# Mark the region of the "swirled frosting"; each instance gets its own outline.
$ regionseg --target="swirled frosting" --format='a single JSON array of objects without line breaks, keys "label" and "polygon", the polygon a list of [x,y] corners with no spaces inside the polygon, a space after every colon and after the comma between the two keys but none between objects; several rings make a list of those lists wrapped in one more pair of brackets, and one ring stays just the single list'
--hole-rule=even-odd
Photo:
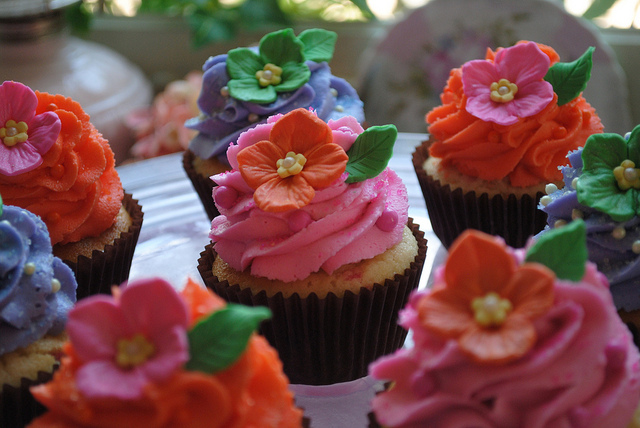
[{"label": "swirled frosting", "polygon": [[[140,397],[128,400],[110,397],[93,399],[82,394],[77,375],[84,363],[71,343],[67,343],[61,367],[54,375],[54,379],[50,382],[31,389],[36,399],[47,406],[49,412],[32,422],[31,427],[137,427],[141,426],[157,428],[190,427],[216,428],[260,426],[295,428],[301,426],[302,412],[294,406],[293,395],[288,389],[288,380],[282,372],[282,365],[276,352],[263,337],[253,334],[240,357],[229,367],[213,374],[179,368],[165,381],[147,383]],[[194,282],[190,281],[180,294],[189,308],[190,323],[194,324],[225,305],[224,301]]]},{"label": "swirled frosting", "polygon": [[[581,175],[583,166],[582,148],[567,154],[570,164],[561,168],[563,176],[564,188],[550,192],[538,207],[547,214],[548,227],[540,233],[543,234],[558,224],[565,224],[571,221],[577,213],[583,218],[587,229],[587,246],[589,258],[607,278],[610,284],[614,302],[617,308],[629,311],[640,309],[640,296],[637,292],[638,283],[640,276],[640,258],[637,253],[633,251],[633,243],[640,240],[640,218],[636,216],[627,221],[621,222],[616,222],[607,214],[579,203],[573,180]],[[615,230],[622,230],[624,233],[616,238]]]},{"label": "swirled frosting", "polygon": [[26,346],[48,334],[56,335],[62,332],[67,318],[67,313],[76,300],[76,281],[71,270],[59,259],[53,256],[51,244],[45,224],[36,215],[17,207],[0,205],[0,356]]},{"label": "swirled frosting", "polygon": [[[468,98],[463,89],[462,67],[451,70],[448,82],[441,95],[441,105],[431,110],[426,116],[428,131],[435,141],[430,148],[430,155],[440,159],[443,168],[451,167],[466,175],[490,181],[507,179],[513,187],[523,187],[561,180],[561,175],[557,167],[563,164],[567,152],[583,145],[589,135],[602,132],[603,126],[595,111],[581,95],[566,104],[558,105],[558,97],[555,93],[552,101],[538,113],[527,117],[521,117],[515,124],[503,125],[480,119],[467,111]],[[549,47],[538,45],[544,53],[548,55],[552,64],[558,61],[558,55]],[[488,51],[486,59],[492,61],[496,58],[494,52]]]},{"label": "swirled frosting", "polygon": [[[406,188],[395,172],[386,167],[378,176],[347,185],[345,172],[328,187],[317,189],[311,202],[302,208],[278,212],[267,212],[257,207],[253,198],[254,190],[249,187],[238,170],[238,153],[245,148],[268,138],[274,124],[281,116],[273,116],[267,122],[241,134],[237,143],[229,148],[227,155],[233,170],[212,177],[218,186],[212,192],[221,215],[213,220],[209,236],[215,244],[215,249],[219,256],[238,272],[249,268],[252,275],[288,282],[306,278],[309,274],[322,270],[330,274],[341,266],[374,257],[401,241],[403,230],[408,219],[408,200]],[[327,123],[332,133],[332,141],[348,151],[363,130],[354,117],[346,117]],[[234,191],[233,204],[219,204],[230,188]]]},{"label": "swirled frosting", "polygon": [[325,62],[305,61],[311,72],[309,81],[296,90],[278,94],[277,100],[269,104],[263,104],[241,101],[229,96],[223,88],[227,87],[230,77],[227,71],[226,54],[208,58],[203,67],[203,82],[198,104],[201,115],[186,122],[185,127],[198,131],[198,135],[190,142],[189,149],[202,159],[217,157],[227,164],[225,153],[230,144],[236,141],[241,133],[258,124],[264,124],[269,116],[287,112],[300,108],[312,108],[324,122],[346,116],[354,116],[361,124],[364,120],[363,104],[356,91],[346,80],[332,75],[329,65]]},{"label": "swirled frosting", "polygon": [[[414,294],[406,308],[400,313],[401,324],[413,332],[414,346],[378,360],[369,369],[374,377],[392,381],[392,388],[373,399],[373,408],[377,419],[383,426],[402,427],[427,426],[431,428],[450,428],[463,426],[484,427],[532,427],[547,428],[577,426],[584,427],[627,427],[640,399],[640,379],[638,353],[631,340],[630,334],[617,315],[604,277],[589,263],[583,278],[579,283],[557,280],[554,285],[555,296],[552,307],[534,322],[537,339],[533,347],[523,357],[503,365],[494,366],[476,363],[461,351],[459,344],[455,339],[444,339],[422,326],[417,309],[418,302],[429,290]],[[442,277],[441,268],[436,275]]]},{"label": "swirled frosting", "polygon": [[115,169],[114,155],[108,143],[90,122],[89,117],[78,103],[61,95],[54,95],[36,92],[38,103],[36,111],[39,114],[48,111],[54,112],[61,120],[61,131],[56,141],[43,157],[43,163],[33,170],[14,176],[0,175],[0,191],[6,204],[22,207],[40,216],[47,226],[52,244],[75,242],[86,237],[98,236],[112,225],[121,206],[124,192],[118,175]]}]

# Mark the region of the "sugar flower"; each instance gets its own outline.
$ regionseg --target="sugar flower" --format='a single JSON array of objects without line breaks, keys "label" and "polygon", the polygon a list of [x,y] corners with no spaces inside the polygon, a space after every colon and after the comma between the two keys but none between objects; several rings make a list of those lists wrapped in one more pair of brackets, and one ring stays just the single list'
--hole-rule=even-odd
[{"label": "sugar flower", "polygon": [[136,281],[114,293],[114,297],[101,295],[92,296],[81,301],[69,314],[67,329],[72,344],[83,365],[77,370],[77,384],[79,391],[88,398],[103,398],[134,399],[140,397],[146,384],[166,380],[189,359],[187,330],[189,321],[187,308],[176,291],[165,281],[158,279]]},{"label": "sugar flower", "polygon": [[577,199],[580,203],[608,214],[614,220],[620,222],[626,221],[640,214],[640,125],[636,127],[629,135],[628,140],[621,136],[613,133],[596,134],[589,136],[582,152],[583,170],[576,184]]},{"label": "sugar flower", "polygon": [[543,110],[554,99],[554,91],[551,83],[544,80],[550,66],[550,59],[534,42],[527,42],[500,50],[496,54],[494,60],[475,60],[462,65],[462,78],[464,94],[467,98],[466,110],[471,114],[483,120],[490,121],[500,125],[511,125],[515,123],[521,118],[532,116]]},{"label": "sugar flower", "polygon": [[254,190],[254,200],[261,210],[276,212],[301,208],[310,203],[315,194],[315,190],[328,186],[345,172],[348,156],[342,147],[334,143],[331,128],[313,113],[304,109],[297,109],[281,117],[273,126],[269,134],[269,139],[261,141],[240,151],[237,156],[240,173],[247,184]]},{"label": "sugar flower", "polygon": [[39,115],[35,114],[38,102],[35,93],[28,87],[18,82],[6,81],[0,87],[0,99],[2,103],[0,107],[0,175],[13,176],[36,169],[43,161],[42,157],[50,149],[57,139],[61,128],[61,123],[57,115],[52,112],[45,112]]},{"label": "sugar flower", "polygon": [[461,350],[479,363],[494,364],[506,363],[522,356],[535,344],[536,336],[533,320],[547,311],[554,302],[553,284],[556,277],[551,270],[539,263],[524,263],[519,265],[504,243],[493,237],[474,230],[467,230],[454,244],[451,248],[441,281],[434,284],[433,291],[422,298],[418,303],[420,321],[424,327],[444,337],[457,340]]}]

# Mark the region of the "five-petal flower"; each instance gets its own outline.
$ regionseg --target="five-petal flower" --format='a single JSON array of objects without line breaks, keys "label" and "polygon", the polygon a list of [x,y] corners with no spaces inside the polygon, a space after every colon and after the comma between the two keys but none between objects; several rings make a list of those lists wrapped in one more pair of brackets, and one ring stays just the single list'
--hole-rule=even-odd
[{"label": "five-petal flower", "polygon": [[640,214],[640,170],[635,167],[640,165],[640,126],[636,126],[629,136],[628,141],[623,137],[617,134],[609,133],[590,135],[582,151],[583,169],[576,185],[577,198],[580,203],[608,214],[615,221],[622,222]]},{"label": "five-petal flower", "polygon": [[88,398],[114,397],[120,399],[134,399],[140,397],[145,386],[151,382],[160,382],[167,379],[189,359],[187,332],[189,321],[187,307],[175,290],[165,280],[151,279],[134,282],[113,296],[93,296],[80,302],[69,314],[67,329],[72,344],[78,357],[84,364],[77,370],[77,387]]},{"label": "five-petal flower", "polygon": [[505,244],[494,237],[469,229],[452,246],[444,269],[443,282],[434,284],[433,291],[421,298],[417,305],[421,322],[424,327],[443,337],[457,340],[461,350],[479,363],[494,364],[506,363],[522,356],[535,344],[536,336],[533,320],[544,313],[552,306],[554,299],[553,287],[555,275],[549,268],[537,263],[525,263],[518,265],[514,256],[508,252]]},{"label": "five-petal flower", "polygon": [[245,182],[254,190],[254,199],[258,207],[265,211],[278,212],[301,208],[310,203],[315,194],[315,190],[328,186],[336,180],[345,172],[348,156],[342,147],[334,143],[331,128],[313,113],[305,109],[297,109],[279,118],[271,130],[268,140],[263,140],[240,151],[237,156],[238,168]]},{"label": "five-petal flower", "polygon": [[36,169],[43,162],[42,155],[48,152],[57,139],[61,128],[61,121],[54,112],[45,112],[39,115],[35,114],[38,102],[35,93],[28,87],[18,82],[6,81],[0,87],[0,99],[3,103],[0,107],[0,175],[13,176]]},{"label": "five-petal flower", "polygon": [[543,110],[554,99],[554,91],[552,85],[543,79],[550,68],[550,59],[534,42],[526,42],[507,48],[499,50],[496,54],[494,60],[476,60],[465,63],[462,68],[462,78],[464,94],[467,98],[466,110],[471,114],[483,120],[493,122],[500,125],[511,125],[515,123],[521,118],[532,116]]}]

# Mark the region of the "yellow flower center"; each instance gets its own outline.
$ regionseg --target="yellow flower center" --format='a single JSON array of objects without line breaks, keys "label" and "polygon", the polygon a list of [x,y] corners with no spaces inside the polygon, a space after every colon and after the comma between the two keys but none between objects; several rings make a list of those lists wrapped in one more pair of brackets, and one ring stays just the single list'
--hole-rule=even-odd
[{"label": "yellow flower center", "polygon": [[512,304],[508,299],[504,299],[494,292],[490,292],[483,297],[479,297],[472,300],[471,307],[474,312],[474,318],[477,323],[484,327],[501,325],[505,320],[508,314],[512,309]]},{"label": "yellow flower center", "polygon": [[13,120],[8,120],[4,127],[0,128],[0,138],[5,145],[9,147],[15,146],[16,144],[27,141],[28,137],[27,131],[29,126],[23,121],[17,123]]},{"label": "yellow flower center", "polygon": [[291,151],[287,153],[285,158],[278,160],[276,164],[278,173],[281,178],[285,178],[290,176],[295,175],[301,172],[306,162],[306,159],[304,155],[295,153]]},{"label": "yellow flower center", "polygon": [[497,82],[493,82],[490,87],[491,92],[490,96],[492,101],[503,103],[505,103],[513,100],[516,93],[517,93],[518,89],[516,84],[510,82],[506,79],[501,79]]},{"label": "yellow flower center", "polygon": [[614,168],[613,173],[617,181],[618,187],[622,190],[627,190],[633,187],[635,189],[640,189],[640,169],[635,168],[635,163],[632,161],[627,159],[622,162],[620,166]]},{"label": "yellow flower center", "polygon": [[261,87],[265,87],[271,85],[277,85],[281,83],[282,68],[270,63],[269,63],[264,66],[263,70],[256,71],[256,77],[258,80]]},{"label": "yellow flower center", "polygon": [[131,368],[139,365],[145,362],[155,353],[155,346],[150,342],[141,334],[137,334],[132,339],[123,339],[119,340],[117,346],[116,363],[123,368]]}]

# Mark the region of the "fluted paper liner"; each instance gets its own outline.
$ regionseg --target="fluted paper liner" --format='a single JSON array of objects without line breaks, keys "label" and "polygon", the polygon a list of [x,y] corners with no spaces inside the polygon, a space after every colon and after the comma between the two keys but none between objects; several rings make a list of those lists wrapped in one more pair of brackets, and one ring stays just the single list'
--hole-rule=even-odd
[{"label": "fluted paper liner", "polygon": [[204,177],[196,171],[193,165],[195,154],[189,150],[185,150],[183,157],[183,167],[195,190],[210,220],[212,220],[220,214],[214,202],[212,195],[213,188],[217,185],[208,177]]},{"label": "fluted paper liner", "polygon": [[449,248],[455,239],[466,229],[476,229],[492,235],[497,235],[503,237],[508,245],[515,248],[523,247],[531,236],[541,231],[546,226],[546,214],[537,208],[540,198],[545,194],[539,191],[535,196],[525,195],[519,198],[514,195],[510,195],[506,199],[499,194],[490,198],[485,192],[479,196],[473,191],[465,193],[459,188],[452,191],[450,185],[444,185],[426,174],[423,165],[429,156],[429,141],[425,141],[422,145],[416,147],[412,157],[414,167],[425,201],[433,230],[445,247]]},{"label": "fluted paper liner", "polygon": [[38,416],[42,415],[47,410],[44,406],[35,400],[29,391],[29,387],[48,382],[54,374],[40,371],[36,380],[32,380],[27,378],[21,378],[21,385],[16,387],[5,384],[0,391],[0,427],[5,428],[23,428]]},{"label": "fluted paper liner", "polygon": [[105,246],[104,251],[94,250],[91,258],[79,255],[76,262],[63,260],[74,272],[78,284],[77,293],[78,300],[87,296],[97,294],[111,294],[111,286],[120,284],[128,279],[132,261],[142,225],[143,219],[142,209],[137,200],[133,199],[130,194],[125,193],[122,203],[132,219],[132,223],[128,230],[121,233],[120,237],[115,240],[113,244]]},{"label": "fluted paper liner", "polygon": [[426,255],[427,242],[423,234],[410,218],[408,224],[419,244],[418,254],[403,274],[385,280],[384,284],[374,284],[372,288],[362,287],[357,295],[347,290],[341,299],[332,293],[321,299],[314,293],[303,299],[297,293],[285,299],[281,292],[272,297],[267,297],[266,292],[262,291],[254,295],[250,289],[241,290],[238,284],[231,285],[226,281],[220,281],[212,272],[212,265],[217,255],[211,243],[200,255],[198,269],[206,285],[228,302],[239,303],[251,306],[268,306],[274,316],[261,324],[260,332],[278,352],[283,364],[285,373],[292,384],[324,385],[354,380],[367,375],[369,364],[380,357],[391,353],[403,346],[407,331],[397,324],[398,313],[405,305],[411,292],[418,286]]}]

